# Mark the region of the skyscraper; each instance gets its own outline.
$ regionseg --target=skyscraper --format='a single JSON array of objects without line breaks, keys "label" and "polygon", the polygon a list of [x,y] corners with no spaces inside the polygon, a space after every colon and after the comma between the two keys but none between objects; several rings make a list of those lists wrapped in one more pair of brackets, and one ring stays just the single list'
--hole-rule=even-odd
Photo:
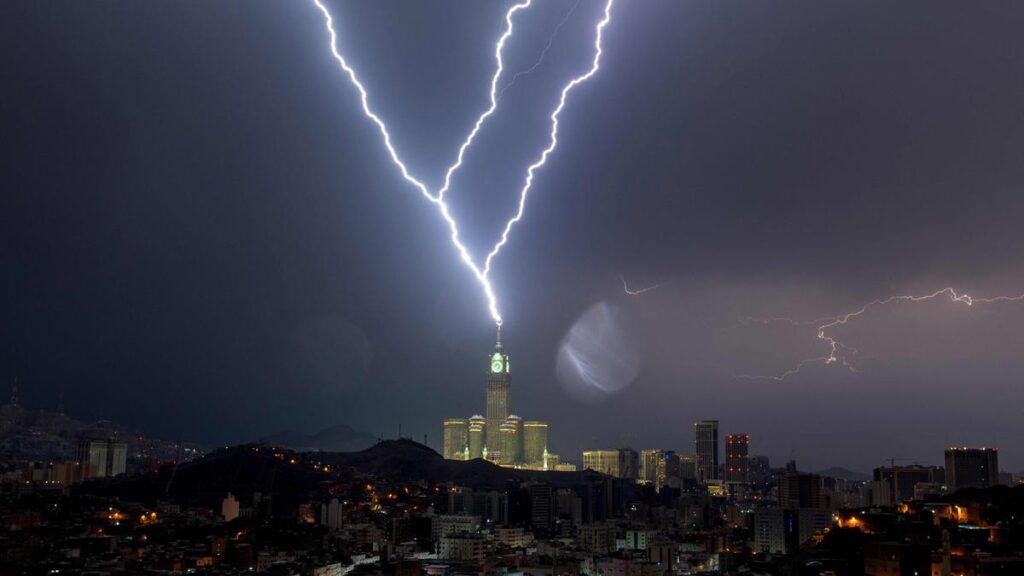
[{"label": "skyscraper", "polygon": [[584,469],[589,469],[619,478],[637,479],[639,470],[639,457],[635,450],[624,448],[613,450],[595,450],[583,452],[583,463]]},{"label": "skyscraper", "polygon": [[523,462],[527,464],[543,464],[544,454],[547,448],[548,423],[539,421],[526,421],[523,425]]},{"label": "skyscraper", "polygon": [[464,459],[469,442],[469,424],[467,420],[458,418],[453,418],[444,420],[443,439],[443,454],[445,459]]},{"label": "skyscraper", "polygon": [[111,440],[87,440],[79,443],[78,452],[78,460],[89,464],[92,468],[92,477],[110,477],[125,473],[126,469],[127,443]]},{"label": "skyscraper", "polygon": [[509,361],[509,357],[504,351],[501,339],[501,325],[497,329],[497,339],[494,353],[489,357],[486,390],[486,418],[487,424],[485,436],[486,447],[490,450],[500,449],[500,427],[509,416],[510,408],[510,393],[511,381]]},{"label": "skyscraper", "polygon": [[639,481],[652,485],[659,490],[665,485],[669,477],[679,478],[680,474],[680,459],[674,451],[668,450],[653,449],[641,451]]},{"label": "skyscraper", "polygon": [[986,488],[996,486],[998,482],[998,451],[993,448],[950,448],[945,451],[945,466],[946,482],[950,492],[965,488]]},{"label": "skyscraper", "polygon": [[702,420],[695,423],[695,450],[697,458],[698,478],[702,482],[719,479],[718,470],[719,459],[718,452],[718,428],[719,422],[715,420]]},{"label": "skyscraper", "polygon": [[783,508],[810,508],[817,509],[828,508],[822,476],[821,475],[798,472],[795,461],[787,461],[785,472],[779,480],[778,505]]},{"label": "skyscraper", "polygon": [[521,418],[515,415],[510,415],[501,425],[499,429],[501,458],[500,463],[507,465],[513,465],[522,462],[523,432],[523,423]]},{"label": "skyscraper", "polygon": [[494,352],[489,357],[489,367],[486,380],[486,407],[483,415],[475,415],[468,419],[449,419],[444,421],[444,455],[446,459],[471,459],[482,458],[507,466],[520,466],[543,468],[547,460],[546,456],[554,456],[547,452],[549,424],[539,421],[523,421],[520,417],[511,414],[510,393],[511,378],[509,357],[503,348],[501,326],[498,326]]},{"label": "skyscraper", "polygon": [[484,454],[486,429],[486,419],[480,415],[474,415],[469,419],[468,428],[468,437],[469,459],[483,458]]},{"label": "skyscraper", "polygon": [[728,482],[741,483],[749,483],[749,434],[745,433],[733,433],[726,436],[726,459],[725,480]]}]

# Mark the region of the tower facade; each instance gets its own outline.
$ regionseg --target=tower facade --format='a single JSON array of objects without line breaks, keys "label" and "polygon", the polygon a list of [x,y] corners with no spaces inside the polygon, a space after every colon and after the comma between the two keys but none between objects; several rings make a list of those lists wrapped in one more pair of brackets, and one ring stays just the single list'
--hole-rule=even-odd
[{"label": "tower facade", "polygon": [[480,415],[475,415],[469,419],[468,432],[469,459],[483,458],[484,454],[486,425],[486,419]]},{"label": "tower facade", "polygon": [[511,379],[509,361],[509,357],[504,351],[501,339],[501,325],[497,329],[497,339],[494,353],[489,356],[486,389],[486,435],[485,442],[488,450],[501,450],[500,428],[510,414],[510,397]]},{"label": "tower facade", "polygon": [[719,422],[715,420],[702,420],[695,423],[695,450],[697,458],[697,465],[698,479],[703,482],[719,479],[718,472],[719,457],[718,442],[718,432]]},{"label": "tower facade", "polygon": [[464,459],[469,443],[469,423],[466,419],[456,418],[444,420],[443,429],[443,453],[445,459]]},{"label": "tower facade", "polygon": [[993,448],[950,448],[945,451],[945,480],[951,492],[965,488],[988,488],[998,485],[998,451]]},{"label": "tower facade", "polygon": [[499,426],[500,446],[501,455],[499,463],[511,465],[517,464],[522,462],[523,435],[523,422],[521,418],[515,415],[511,415]]},{"label": "tower facade", "polygon": [[726,461],[725,480],[728,482],[741,483],[745,483],[749,482],[749,434],[745,433],[735,433],[726,435]]},{"label": "tower facade", "polygon": [[547,449],[548,435],[548,423],[539,421],[526,421],[524,424],[523,447],[523,461],[528,464],[543,464],[544,456]]},{"label": "tower facade", "polygon": [[526,421],[511,413],[510,391],[511,387],[510,362],[502,342],[502,327],[498,325],[495,349],[488,357],[486,377],[486,402],[484,411],[467,419],[453,418],[444,421],[444,458],[453,460],[484,459],[503,466],[531,468],[537,470],[553,469],[559,466],[559,457],[548,450],[548,422],[534,420]]}]

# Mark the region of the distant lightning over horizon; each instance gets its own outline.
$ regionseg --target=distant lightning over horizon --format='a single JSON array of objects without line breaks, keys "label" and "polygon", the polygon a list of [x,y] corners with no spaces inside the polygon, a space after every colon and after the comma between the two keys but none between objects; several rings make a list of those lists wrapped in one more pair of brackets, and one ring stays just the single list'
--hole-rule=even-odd
[{"label": "distant lightning over horizon", "polygon": [[525,0],[512,6],[505,15],[506,28],[495,47],[496,70],[491,80],[490,91],[490,105],[477,119],[473,127],[459,148],[455,162],[446,169],[443,186],[433,194],[426,184],[411,174],[392,143],[390,134],[385,123],[370,107],[368,92],[359,79],[354,69],[339,51],[333,17],[321,0],[311,0],[322,14],[330,37],[330,49],[333,56],[359,93],[362,111],[377,127],[392,162],[399,170],[404,179],[418,189],[423,197],[436,206],[442,218],[448,226],[450,240],[463,262],[470,270],[483,290],[492,319],[500,326],[503,320],[498,310],[497,299],[489,279],[492,260],[507,242],[512,226],[520,220],[524,212],[526,198],[532,184],[535,171],[546,163],[547,158],[557,145],[558,119],[565,106],[568,94],[578,85],[593,76],[598,71],[602,49],[602,32],[610,20],[610,12],[614,0],[607,0],[603,18],[596,26],[595,54],[590,68],[586,73],[575,77],[562,89],[559,104],[550,116],[552,126],[549,145],[541,154],[538,160],[528,167],[526,182],[520,193],[520,200],[516,214],[506,225],[500,239],[489,252],[482,268],[478,265],[467,247],[461,241],[457,222],[451,215],[443,195],[450,189],[452,178],[462,165],[465,153],[486,121],[497,109],[498,98],[497,85],[504,68],[502,54],[506,42],[513,34],[513,17],[516,13],[529,7],[533,0]]},{"label": "distant lightning over horizon", "polygon": [[621,281],[624,292],[628,295],[633,296],[637,296],[657,289],[663,287],[666,283],[659,283],[639,289],[630,289],[627,282],[621,274],[619,277]]},{"label": "distant lightning over horizon", "polygon": [[[779,322],[795,326],[817,325],[817,339],[827,343],[828,354],[801,360],[792,368],[780,374],[774,375],[761,375],[739,374],[735,378],[746,379],[782,381],[789,377],[801,372],[805,366],[818,363],[829,365],[838,362],[852,371],[857,371],[847,357],[858,354],[856,349],[842,343],[835,337],[828,334],[830,329],[845,325],[854,319],[866,313],[869,309],[899,302],[919,302],[945,296],[952,302],[972,306],[979,303],[1014,302],[1024,301],[1024,293],[1015,296],[975,297],[965,293],[961,294],[951,287],[947,287],[929,294],[919,295],[895,295],[870,301],[854,311],[834,316],[830,316],[807,321],[799,321],[784,317],[763,319],[747,318],[745,322],[767,324]],[[850,354],[844,354],[842,350],[849,350]]]}]

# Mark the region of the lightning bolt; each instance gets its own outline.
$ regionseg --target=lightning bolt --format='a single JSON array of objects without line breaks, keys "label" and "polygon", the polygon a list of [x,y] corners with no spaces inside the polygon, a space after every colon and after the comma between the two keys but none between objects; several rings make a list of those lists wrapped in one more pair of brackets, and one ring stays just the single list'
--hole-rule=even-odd
[{"label": "lightning bolt", "polygon": [[554,41],[561,29],[568,21],[579,5],[581,0],[576,1],[558,24],[557,24],[535,63],[527,69],[516,72],[510,80],[501,90],[498,95],[500,97],[506,91],[514,85],[518,79],[530,74],[540,66],[543,62]]},{"label": "lightning bolt", "polygon": [[520,192],[520,198],[517,212],[514,217],[507,222],[500,239],[488,254],[486,258],[483,271],[485,277],[489,273],[493,259],[497,256],[508,240],[509,234],[516,223],[520,221],[524,213],[526,200],[533,183],[536,170],[545,164],[549,155],[556,149],[558,141],[559,117],[565,107],[568,95],[572,92],[574,88],[590,79],[598,72],[603,51],[602,46],[603,31],[610,21],[612,7],[615,0],[608,0],[605,6],[603,17],[596,26],[596,37],[594,43],[594,56],[589,70],[573,79],[562,89],[559,103],[550,116],[551,128],[549,145],[544,149],[537,160],[528,167],[524,185]]},{"label": "lightning bolt", "polygon": [[620,275],[619,277],[622,283],[623,289],[626,294],[632,296],[637,296],[664,286],[666,283],[660,283],[646,287],[637,289],[630,289],[624,277]]},{"label": "lightning bolt", "polygon": [[[828,334],[831,329],[848,324],[852,320],[866,313],[869,309],[899,302],[920,302],[946,296],[951,302],[971,306],[981,303],[1014,302],[1024,301],[1024,294],[1012,296],[975,297],[965,293],[958,293],[953,287],[947,287],[929,294],[919,295],[895,295],[869,302],[854,311],[835,316],[825,317],[807,321],[798,321],[785,317],[764,319],[747,318],[747,322],[766,324],[780,322],[795,326],[817,325],[817,339],[823,341],[827,347],[827,354],[802,360],[791,369],[777,375],[759,375],[739,374],[736,378],[782,381],[790,376],[800,373],[805,366],[818,363],[828,365],[838,362],[852,371],[856,371],[856,367],[849,361],[849,356],[857,355],[857,350],[840,342],[837,338]],[[843,350],[848,350],[849,354],[844,354]]]},{"label": "lightning bolt", "polygon": [[469,269],[483,290],[492,319],[500,326],[502,322],[493,288],[488,278],[491,262],[507,241],[512,226],[522,217],[528,192],[532,184],[534,171],[545,163],[548,156],[557,145],[558,118],[565,105],[567,96],[573,88],[591,77],[597,72],[600,60],[602,31],[610,20],[610,12],[613,0],[608,0],[604,12],[604,17],[597,25],[597,38],[595,42],[595,55],[589,72],[574,78],[563,88],[558,106],[551,115],[552,126],[551,142],[541,155],[540,159],[529,167],[526,183],[520,194],[519,206],[515,217],[508,222],[500,240],[488,254],[483,267],[477,264],[469,250],[460,239],[457,223],[443,197],[450,187],[452,178],[462,165],[465,153],[486,121],[496,111],[498,98],[497,85],[504,68],[502,54],[506,42],[513,34],[513,17],[517,11],[526,9],[532,4],[532,0],[525,0],[511,7],[505,15],[506,28],[495,46],[496,71],[492,77],[490,89],[490,105],[477,119],[472,129],[459,148],[455,162],[446,170],[443,186],[436,193],[432,193],[427,185],[411,174],[395,148],[385,123],[370,107],[368,93],[355,71],[338,49],[333,17],[321,0],[311,0],[322,14],[330,39],[331,54],[359,93],[362,111],[377,127],[392,162],[398,169],[404,179],[415,187],[425,199],[434,204],[449,230],[449,238],[464,265]]}]

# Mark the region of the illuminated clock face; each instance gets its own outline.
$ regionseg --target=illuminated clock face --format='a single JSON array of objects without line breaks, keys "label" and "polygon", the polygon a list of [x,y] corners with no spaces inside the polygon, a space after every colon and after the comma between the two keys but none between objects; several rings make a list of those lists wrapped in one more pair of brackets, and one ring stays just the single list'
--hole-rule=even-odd
[{"label": "illuminated clock face", "polygon": [[503,364],[501,359],[493,359],[491,367],[493,373],[500,373],[503,368]]}]

